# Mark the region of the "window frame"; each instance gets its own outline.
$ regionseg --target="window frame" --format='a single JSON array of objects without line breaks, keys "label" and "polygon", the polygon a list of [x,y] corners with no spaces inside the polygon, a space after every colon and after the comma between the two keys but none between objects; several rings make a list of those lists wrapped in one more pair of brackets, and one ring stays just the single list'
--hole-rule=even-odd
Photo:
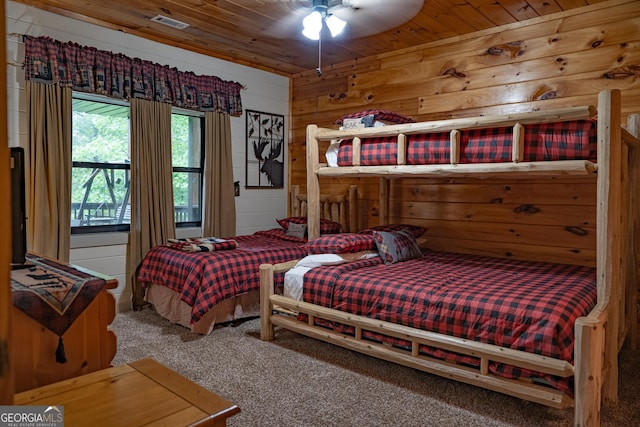
[{"label": "window frame", "polygon": [[[199,189],[200,220],[195,221],[189,221],[175,222],[176,229],[199,228],[202,226],[204,210],[203,206],[204,200],[204,174],[205,152],[205,117],[203,112],[172,107],[171,114],[188,116],[197,118],[200,126],[200,152],[199,167],[172,166],[171,170],[173,183],[173,173],[196,173],[200,175],[198,181]],[[99,233],[105,233],[130,232],[130,223],[124,223],[122,224],[80,226],[71,226],[71,235],[85,235]],[[99,103],[116,105],[126,107],[130,109],[130,102],[100,95],[73,91],[73,98]],[[72,168],[98,168],[108,170],[127,170],[130,174],[131,168],[130,163],[104,163],[77,161],[72,161]],[[175,194],[172,202],[175,219]],[[173,193],[175,193],[175,187],[173,187]]]},{"label": "window frame", "polygon": [[[122,224],[101,225],[81,226],[71,226],[71,235],[82,235],[100,233],[130,232],[130,223],[124,223]],[[129,108],[129,124],[130,122],[130,105],[127,101],[96,94],[73,91],[72,98],[93,102],[105,104],[109,104]],[[93,168],[97,167],[106,170],[126,170],[130,172],[131,168],[129,163],[106,163],[92,162],[72,161],[72,172],[74,168]],[[129,126],[129,139],[131,130]],[[73,141],[72,143],[72,153],[73,151]]]}]

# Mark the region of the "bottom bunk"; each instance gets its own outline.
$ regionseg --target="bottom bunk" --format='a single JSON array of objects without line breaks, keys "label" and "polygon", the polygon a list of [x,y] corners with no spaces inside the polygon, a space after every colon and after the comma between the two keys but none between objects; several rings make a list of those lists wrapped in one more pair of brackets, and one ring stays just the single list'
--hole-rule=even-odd
[{"label": "bottom bunk", "polygon": [[[303,301],[271,292],[272,274],[296,265],[323,264],[313,254],[296,263],[262,266],[263,304],[276,312],[263,316],[262,339],[273,339],[273,326],[279,326],[391,361],[558,408],[565,408],[574,405],[573,329],[579,318],[589,315],[596,306],[596,276],[594,268],[430,251],[425,251],[423,256],[386,265],[379,256],[335,265],[335,259],[330,258],[327,265],[303,270],[302,280],[289,276],[300,267],[288,270],[284,290],[291,295],[302,295]],[[292,290],[293,286],[302,286],[302,292]]]},{"label": "bottom bunk", "polygon": [[[379,257],[311,268],[304,275],[302,292],[288,291],[290,295],[303,294],[303,300],[277,294],[273,290],[273,275],[296,270],[297,262],[261,266],[261,339],[274,339],[274,325],[373,356],[414,368],[556,408],[581,407],[591,400],[574,401],[574,395],[584,396],[596,392],[602,380],[597,357],[579,357],[574,361],[574,327],[576,350],[585,343],[598,342],[597,348],[604,344],[605,307],[598,306],[595,268],[428,251],[422,257],[386,265]],[[598,411],[591,404],[585,412]],[[593,365],[579,365],[587,361]]]}]

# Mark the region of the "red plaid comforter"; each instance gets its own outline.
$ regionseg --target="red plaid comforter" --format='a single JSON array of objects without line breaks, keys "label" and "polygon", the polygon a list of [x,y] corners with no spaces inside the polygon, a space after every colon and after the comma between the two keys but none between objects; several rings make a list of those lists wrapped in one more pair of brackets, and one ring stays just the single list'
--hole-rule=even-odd
[{"label": "red plaid comforter", "polygon": [[283,228],[264,231],[258,231],[252,235],[232,237],[238,244],[237,249],[212,252],[183,252],[164,246],[158,246],[151,249],[141,263],[137,278],[143,283],[151,283],[163,285],[180,294],[181,300],[192,307],[191,323],[195,323],[209,310],[221,301],[259,288],[259,266],[263,263],[281,263],[306,256],[306,251],[301,248],[307,240],[285,236]]},{"label": "red plaid comforter", "polygon": [[[596,158],[597,139],[597,128],[595,120],[577,120],[572,121],[532,125],[525,126],[523,161],[544,161],[584,159],[591,160]],[[460,151],[460,163],[489,163],[512,162],[512,154],[513,126],[488,129],[474,129],[461,131]],[[407,165],[442,164],[450,163],[450,138],[448,132],[407,135],[406,160]],[[361,142],[361,166],[397,165],[397,146],[395,137],[363,138]],[[353,157],[352,139],[341,141],[337,161],[339,166],[351,166]]]},{"label": "red plaid comforter", "polygon": [[[305,301],[351,313],[417,328],[547,356],[573,362],[574,326],[576,318],[588,314],[596,302],[596,269],[580,266],[532,262],[440,252],[426,252],[423,258],[387,265],[382,264],[379,258],[364,260],[338,266],[314,268],[305,275],[303,296]],[[510,378],[538,378],[559,389],[571,393],[571,382],[501,364],[494,364],[489,368],[496,374]],[[478,359],[423,346],[421,350],[432,356],[473,366],[479,366]],[[367,338],[403,346],[409,343],[370,333]],[[348,334],[353,332],[343,325],[329,325]]]}]

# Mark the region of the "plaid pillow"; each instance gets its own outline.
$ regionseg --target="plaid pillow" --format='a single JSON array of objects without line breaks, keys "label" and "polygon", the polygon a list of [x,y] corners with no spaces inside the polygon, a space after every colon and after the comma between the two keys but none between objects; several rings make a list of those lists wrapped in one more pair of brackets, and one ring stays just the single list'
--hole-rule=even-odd
[{"label": "plaid pillow", "polygon": [[298,224],[292,222],[288,224],[288,227],[285,233],[288,236],[292,236],[300,239],[305,238],[307,231],[307,225],[305,224]]},{"label": "plaid pillow", "polygon": [[[340,223],[336,222],[326,219],[320,219],[320,234],[329,234],[340,233],[342,227]],[[277,222],[283,229],[288,230],[289,223],[302,224],[307,224],[307,217],[303,216],[296,217],[290,217],[282,219],[276,219]]]},{"label": "plaid pillow", "polygon": [[395,232],[374,232],[373,236],[380,256],[385,264],[390,264],[398,262],[422,257],[422,252],[418,246],[414,237],[407,229]]},{"label": "plaid pillow", "polygon": [[361,112],[350,113],[343,116],[334,123],[341,125],[344,119],[353,118],[357,118],[364,117],[369,115],[373,115],[375,120],[381,120],[398,124],[407,123],[411,123],[415,122],[415,120],[405,116],[395,113],[391,111],[378,109],[368,109],[370,110],[359,111]]},{"label": "plaid pillow", "polygon": [[351,253],[369,250],[376,250],[376,245],[373,235],[366,235],[354,233],[339,233],[329,235],[321,236],[307,243],[304,246],[309,254],[332,254]]},{"label": "plaid pillow", "polygon": [[376,232],[394,232],[398,231],[405,230],[411,233],[416,239],[422,236],[427,230],[427,228],[415,225],[407,224],[388,224],[384,225],[380,225],[367,228],[362,230],[357,233],[362,234],[373,234]]}]

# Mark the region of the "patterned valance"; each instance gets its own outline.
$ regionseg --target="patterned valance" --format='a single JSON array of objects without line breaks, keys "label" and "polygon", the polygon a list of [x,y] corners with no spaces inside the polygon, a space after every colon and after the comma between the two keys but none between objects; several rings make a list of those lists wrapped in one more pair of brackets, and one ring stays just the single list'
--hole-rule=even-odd
[{"label": "patterned valance", "polygon": [[25,53],[24,67],[27,80],[69,86],[78,91],[95,93],[124,99],[139,98],[169,103],[175,106],[203,111],[215,111],[227,113],[232,116],[242,116],[242,105],[240,93],[242,85],[236,82],[224,81],[214,76],[200,76],[190,72],[183,72],[173,68],[137,58],[130,58],[120,54],[83,46],[70,42],[61,42],[48,37],[36,37],[24,35]]}]

